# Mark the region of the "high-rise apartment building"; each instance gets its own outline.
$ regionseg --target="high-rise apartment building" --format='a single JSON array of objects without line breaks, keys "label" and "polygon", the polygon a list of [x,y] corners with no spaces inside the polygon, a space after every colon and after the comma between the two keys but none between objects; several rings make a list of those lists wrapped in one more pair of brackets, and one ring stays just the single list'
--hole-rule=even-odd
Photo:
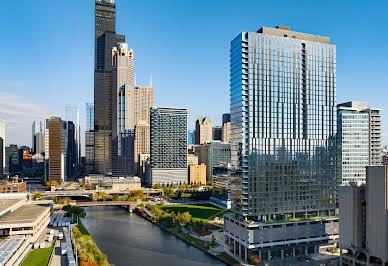
[{"label": "high-rise apartment building", "polygon": [[219,142],[221,141],[213,141],[206,144],[200,145],[195,147],[195,154],[198,158],[198,164],[206,164],[206,175],[208,180],[211,180],[213,172],[213,167],[221,163],[229,163],[231,156],[231,149],[230,144],[224,143]]},{"label": "high-rise apartment building", "polygon": [[171,108],[152,108],[150,114],[151,121],[150,128],[150,168],[146,183],[148,183],[152,185],[157,184],[183,183],[188,181],[187,174],[187,109]]},{"label": "high-rise apartment building", "polygon": [[113,68],[112,59],[112,49],[120,42],[125,42],[125,36],[116,34],[116,6],[114,2],[110,0],[96,0],[95,5],[95,60],[94,83],[94,118],[95,140],[95,169],[97,173],[105,174],[112,171],[112,157],[111,153],[112,127],[112,97],[114,96],[112,92],[112,72]]},{"label": "high-rise apartment building", "polygon": [[36,150],[36,141],[37,143],[36,136],[34,136],[38,133],[43,133],[44,131],[44,125],[43,121],[39,120],[34,120],[32,124],[32,152],[37,153]]},{"label": "high-rise apartment building", "polygon": [[65,172],[64,161],[65,160],[62,148],[62,143],[63,139],[62,132],[62,123],[61,118],[53,117],[46,120],[46,131],[50,132],[47,134],[48,138],[48,145],[49,157],[49,181],[56,181],[60,183],[64,181]]},{"label": "high-rise apartment building", "polygon": [[338,157],[338,173],[339,179],[337,183],[347,185],[351,182],[355,182],[359,184],[365,183],[366,175],[366,165],[382,165],[382,146],[381,113],[381,109],[367,107],[367,103],[353,101],[337,105],[337,135]]},{"label": "high-rise apartment building", "polygon": [[[331,244],[338,236],[338,218],[323,220],[318,218],[312,223],[306,221],[293,223],[293,233],[288,234],[289,230],[285,230],[286,224],[265,225],[265,223],[280,221],[291,218],[303,219],[312,216],[330,216],[335,214],[336,200],[336,147],[335,143],[336,127],[336,46],[330,43],[330,38],[291,31],[289,27],[279,26],[275,28],[263,27],[256,32],[242,32],[231,42],[230,57],[231,165],[231,206],[236,215],[226,215],[224,219],[224,231],[230,241],[234,242],[234,250],[243,262],[247,260],[247,248],[259,255],[261,259],[284,258],[284,254],[298,255],[316,251],[320,244]],[[322,224],[328,222],[329,226],[320,227],[319,231],[311,231],[315,223]],[[294,243],[300,243],[295,247],[290,247]],[[248,224],[245,220],[253,221]]]},{"label": "high-rise apartment building", "polygon": [[195,144],[199,145],[200,144],[204,144],[208,142],[211,142],[213,138],[213,131],[212,122],[210,118],[208,117],[201,117],[196,120],[195,137]]},{"label": "high-rise apartment building", "polygon": [[388,203],[388,171],[387,166],[367,166],[366,184],[358,185],[352,181],[349,186],[339,186],[339,192],[340,199],[339,201],[340,233],[339,244],[341,257],[340,262],[340,266],[351,265],[388,265],[388,211],[387,207]]}]

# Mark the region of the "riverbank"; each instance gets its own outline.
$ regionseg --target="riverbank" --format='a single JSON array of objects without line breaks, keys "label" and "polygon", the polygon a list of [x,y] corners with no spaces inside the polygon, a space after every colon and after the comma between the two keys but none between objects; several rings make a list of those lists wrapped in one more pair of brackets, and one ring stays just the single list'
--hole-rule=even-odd
[{"label": "riverbank", "polygon": [[79,220],[78,225],[72,228],[72,232],[75,239],[75,243],[77,250],[79,265],[85,265],[83,266],[93,265],[110,266],[110,265],[105,254],[101,252],[94,240],[90,235],[87,229],[83,225],[81,220]]},{"label": "riverbank", "polygon": [[153,220],[152,214],[149,210],[145,209],[140,209],[136,208],[134,212],[146,220],[157,226],[163,230],[177,237],[187,243],[197,248],[211,256],[228,265],[238,265],[238,262],[236,261],[227,254],[223,252],[219,254],[215,254],[209,251],[209,242],[202,241],[198,239],[192,238],[188,232],[184,233],[180,228],[180,224],[179,227],[170,227],[170,228],[166,226],[162,223],[160,223],[154,219]]}]

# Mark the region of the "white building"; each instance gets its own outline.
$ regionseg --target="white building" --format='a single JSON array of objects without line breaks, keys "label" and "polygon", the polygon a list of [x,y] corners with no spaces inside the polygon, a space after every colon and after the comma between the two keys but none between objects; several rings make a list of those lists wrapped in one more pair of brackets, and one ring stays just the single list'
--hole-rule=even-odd
[{"label": "white building", "polygon": [[359,184],[365,183],[366,177],[366,165],[382,165],[381,126],[381,109],[373,108],[367,108],[367,103],[353,101],[337,105],[337,134],[339,178],[339,184],[347,185],[351,182],[355,182]]}]

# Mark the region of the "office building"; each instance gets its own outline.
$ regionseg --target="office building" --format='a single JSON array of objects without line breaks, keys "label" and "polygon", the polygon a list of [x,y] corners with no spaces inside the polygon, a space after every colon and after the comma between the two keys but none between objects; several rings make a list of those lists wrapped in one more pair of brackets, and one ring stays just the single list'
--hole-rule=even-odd
[{"label": "office building", "polygon": [[198,185],[206,185],[206,165],[204,164],[200,164],[202,165],[190,165],[188,166],[189,172],[189,184]]},{"label": "office building", "polygon": [[139,121],[136,126],[135,129],[134,149],[135,158],[134,156],[135,175],[139,175],[138,170],[139,169],[141,169],[140,164],[140,156],[143,154],[150,154],[150,128],[149,124],[145,121]]},{"label": "office building", "polygon": [[133,175],[134,167],[134,127],[135,123],[134,118],[134,101],[133,78],[133,50],[128,48],[127,44],[123,42],[119,42],[112,50],[112,61],[113,65],[112,72],[112,90],[114,93],[112,100],[112,145],[111,149],[112,163],[112,174],[116,176],[129,176]]},{"label": "office building", "polygon": [[42,154],[40,153],[45,152],[45,133],[43,132],[37,132],[39,133],[35,133],[34,137],[34,141],[33,152],[37,154]]},{"label": "office building", "polygon": [[18,174],[20,170],[19,167],[18,150],[18,146],[14,144],[12,144],[8,147],[6,147],[6,151],[5,155],[8,161],[8,163],[6,166],[8,167],[9,171],[10,172],[8,172],[10,176]]},{"label": "office building", "polygon": [[32,124],[32,152],[37,153],[36,150],[37,149],[36,146],[38,144],[36,144],[38,140],[36,140],[36,134],[40,134],[44,132],[44,125],[43,121],[39,120],[34,120]]},{"label": "office building", "polygon": [[337,105],[337,136],[338,156],[339,184],[347,185],[351,182],[355,182],[359,184],[365,183],[367,165],[382,165],[382,140],[381,117],[381,109],[367,107],[367,103],[353,101]]},{"label": "office building", "polygon": [[142,86],[136,86],[134,89],[134,125],[135,125],[141,121],[144,121],[150,124],[150,108],[154,106],[154,90],[152,87]]},{"label": "office building", "polygon": [[[275,28],[263,27],[256,32],[242,32],[231,42],[230,57],[231,165],[231,208],[235,215],[226,215],[224,219],[224,233],[233,244],[235,253],[241,261],[246,262],[248,250],[263,260],[278,258],[282,259],[287,255],[296,256],[318,251],[320,245],[332,245],[338,238],[338,218],[334,217],[336,204],[336,147],[335,143],[336,129],[336,46],[330,43],[331,38],[291,31],[289,27],[279,26]],[[291,224],[281,222],[292,218],[299,219]],[[302,220],[309,217],[318,217],[307,222]],[[293,225],[293,233],[285,229]],[[321,219],[322,215],[331,219]]]},{"label": "office building", "polygon": [[222,139],[222,127],[220,126],[216,126],[212,128],[212,140],[215,141],[221,141]]},{"label": "office building", "polygon": [[27,203],[27,193],[9,193],[5,194],[0,194],[0,201],[2,205],[0,209],[0,236],[2,240],[0,247],[0,265],[21,265],[25,257],[27,252],[34,243],[37,242],[44,232],[50,221],[50,207],[41,206],[37,204]]},{"label": "office building", "polygon": [[387,207],[388,201],[388,170],[386,166],[367,166],[366,175],[366,184],[357,185],[355,182],[350,182],[350,186],[339,186],[340,206],[340,236],[339,243],[341,258],[340,265],[388,265],[388,211]]},{"label": "office building", "polygon": [[230,122],[230,113],[224,113],[222,116],[222,124],[224,124]]},{"label": "office building", "polygon": [[217,165],[222,162],[223,163],[230,163],[231,151],[230,144],[222,143],[219,141],[213,141],[206,144],[200,145],[195,147],[195,154],[198,158],[198,164],[205,164],[207,169],[207,179],[211,181],[213,171],[213,167]]},{"label": "office building", "polygon": [[140,86],[134,87],[134,105],[133,109],[135,130],[134,157],[134,162],[135,172],[134,170],[135,175],[139,175],[138,171],[141,154],[150,154],[150,127],[149,129],[150,121],[150,110],[154,105],[154,91],[152,87]]},{"label": "office building", "polygon": [[195,144],[199,145],[200,144],[204,144],[212,141],[213,136],[212,123],[211,119],[208,117],[201,117],[196,120],[195,137]]},{"label": "office building", "polygon": [[64,156],[64,164],[65,170],[64,175],[67,180],[73,180],[76,176],[79,169],[79,157],[78,151],[77,132],[76,125],[71,121],[61,121],[62,125],[62,152]]},{"label": "office building", "polygon": [[46,120],[46,130],[48,137],[48,145],[49,163],[49,181],[56,181],[60,183],[64,181],[65,172],[64,159],[65,161],[64,154],[62,148],[62,143],[63,139],[62,132],[62,122],[60,118],[56,117],[53,117]]},{"label": "office building", "polygon": [[94,173],[94,131],[86,131],[85,134],[85,174],[87,175],[93,173]]},{"label": "office building", "polygon": [[94,104],[92,103],[86,103],[86,126],[85,131],[93,131],[94,129]]},{"label": "office building", "polygon": [[78,107],[72,106],[66,106],[65,109],[65,119],[66,121],[70,121],[73,123],[74,127],[74,139],[75,143],[74,147],[71,148],[74,149],[74,154],[75,170],[78,171],[79,167],[79,161],[81,157],[81,135],[80,116],[80,112]]},{"label": "office building", "polygon": [[95,140],[95,171],[102,174],[112,172],[112,157],[111,153],[112,127],[112,99],[114,99],[112,91],[112,72],[113,68],[112,59],[112,49],[120,42],[125,42],[125,36],[116,34],[116,6],[113,1],[103,0],[95,2],[95,50],[94,91],[94,118]]},{"label": "office building", "polygon": [[151,121],[150,128],[150,162],[147,180],[145,182],[152,185],[157,184],[168,184],[173,183],[177,184],[187,182],[188,179],[187,174],[187,109],[169,108],[152,108],[150,114]]}]

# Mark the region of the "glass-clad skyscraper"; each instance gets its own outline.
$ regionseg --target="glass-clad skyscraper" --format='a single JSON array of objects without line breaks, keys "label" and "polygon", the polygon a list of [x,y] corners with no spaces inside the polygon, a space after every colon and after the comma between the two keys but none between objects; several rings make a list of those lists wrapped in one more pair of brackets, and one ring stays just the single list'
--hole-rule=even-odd
[{"label": "glass-clad skyscraper", "polygon": [[231,174],[231,190],[232,210],[244,217],[256,221],[277,220],[287,218],[324,215],[331,215],[335,209],[336,163],[336,148],[335,144],[336,120],[336,47],[330,43],[330,38],[291,31],[288,27],[279,26],[275,28],[263,27],[256,32],[242,32],[231,42],[230,59],[231,159],[233,170]]}]

